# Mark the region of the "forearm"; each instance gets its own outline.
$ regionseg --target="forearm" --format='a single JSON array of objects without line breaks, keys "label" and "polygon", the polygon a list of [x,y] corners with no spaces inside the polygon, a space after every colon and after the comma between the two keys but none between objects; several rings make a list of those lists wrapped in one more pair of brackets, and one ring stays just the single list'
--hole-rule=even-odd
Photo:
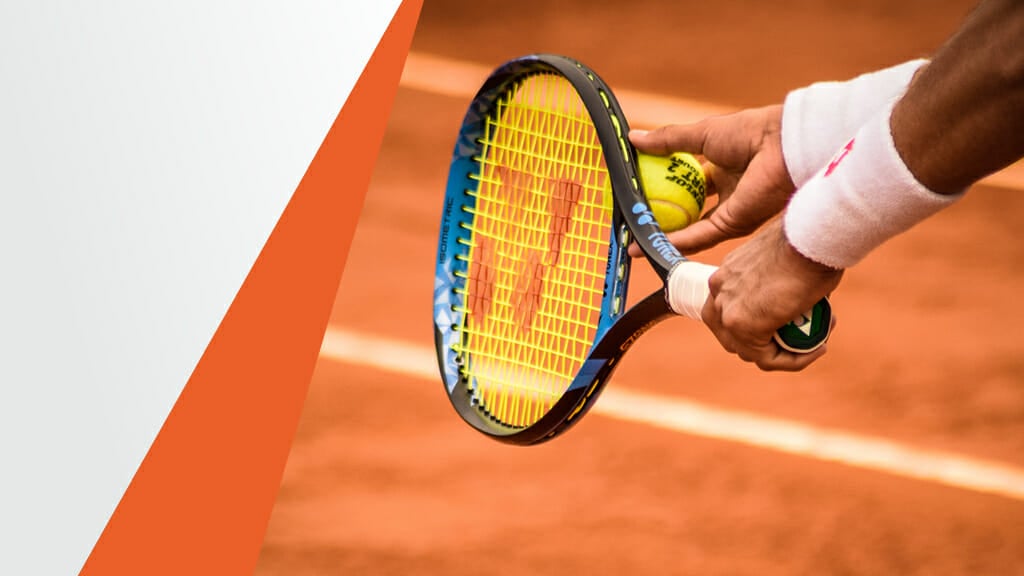
[{"label": "forearm", "polygon": [[952,194],[962,191],[978,180],[1012,163],[1024,155],[1024,3],[1019,0],[984,0],[972,13],[961,28],[936,54],[931,63],[915,77],[904,97],[897,104],[890,119],[893,140],[907,168],[927,188],[940,194]]},{"label": "forearm", "polygon": [[972,183],[1024,156],[1024,51],[1018,41],[1024,37],[1024,4],[1014,0],[985,0],[926,67],[915,76],[905,96],[867,122],[837,155],[793,196],[785,214],[785,233],[793,246],[807,258],[834,268],[851,267],[881,244],[955,202]]}]

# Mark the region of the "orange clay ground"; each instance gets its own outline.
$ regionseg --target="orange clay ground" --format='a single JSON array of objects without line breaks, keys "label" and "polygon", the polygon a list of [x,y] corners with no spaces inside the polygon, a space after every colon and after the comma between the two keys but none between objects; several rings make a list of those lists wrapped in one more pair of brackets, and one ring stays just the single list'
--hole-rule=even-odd
[{"label": "orange clay ground", "polygon": [[[467,428],[450,408],[440,383],[323,357],[318,365],[259,560],[257,575],[684,574],[823,575],[1024,574],[1024,501],[591,415],[569,433],[543,447],[521,448],[498,444]],[[706,328],[686,320],[667,321],[640,340],[608,387],[637,390],[892,440],[901,444],[1024,466],[1024,310],[1016,301],[1024,291],[1023,191],[979,186],[961,203],[885,246],[848,274],[832,300],[840,321],[826,357],[802,374],[764,374],[722,351]],[[776,3],[729,0],[711,3],[522,0],[512,3],[426,0],[412,51],[491,65],[534,50],[566,53],[591,65],[612,85],[739,108],[780,102],[788,90],[818,79],[840,79],[932,52],[958,24],[973,2],[795,1]],[[333,328],[432,347],[431,298],[438,219],[452,143],[468,100],[402,88],[399,93],[330,323]],[[632,295],[647,294],[656,284],[641,263]],[[719,262],[727,246],[699,255],[704,261]]]}]

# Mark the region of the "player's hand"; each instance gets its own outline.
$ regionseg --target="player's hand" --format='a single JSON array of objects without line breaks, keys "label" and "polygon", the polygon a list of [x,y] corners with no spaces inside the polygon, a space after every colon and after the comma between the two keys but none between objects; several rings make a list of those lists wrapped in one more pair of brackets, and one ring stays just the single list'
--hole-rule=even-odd
[{"label": "player's hand", "polygon": [[809,354],[796,354],[781,350],[773,340],[773,335],[778,328],[799,317],[823,297],[831,293],[840,282],[843,271],[830,268],[807,259],[792,248],[785,236],[781,218],[773,221],[741,246],[727,255],[709,281],[710,295],[702,311],[702,318],[726,350],[736,354],[743,360],[754,363],[763,370],[799,371],[805,368],[823,355],[827,345]]},{"label": "player's hand", "polygon": [[[690,125],[668,125],[649,132],[631,131],[629,138],[639,151],[662,156],[676,152],[687,152],[704,157],[708,196],[718,194],[719,205],[700,220],[683,229],[666,235],[683,254],[690,254],[710,248],[725,240],[748,235],[784,209],[795,188],[784,162],[781,141],[782,105],[775,105],[706,119]],[[632,257],[642,255],[634,245],[630,250]]]}]

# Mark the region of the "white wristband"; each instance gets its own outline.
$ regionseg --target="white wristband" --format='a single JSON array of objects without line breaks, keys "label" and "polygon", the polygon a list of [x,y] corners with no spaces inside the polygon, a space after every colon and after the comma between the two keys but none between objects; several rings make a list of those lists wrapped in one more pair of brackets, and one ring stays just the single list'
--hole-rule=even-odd
[{"label": "white wristband", "polygon": [[836,269],[846,268],[855,264],[884,242],[953,203],[964,194],[940,195],[925,188],[907,168],[894,145],[890,129],[891,103],[870,119],[840,151],[792,197],[784,216],[785,233],[792,246],[799,252],[810,259]]},{"label": "white wristband", "polygon": [[798,188],[808,181],[831,157],[836,150],[851,138],[858,128],[882,108],[903,96],[915,72],[928,61],[919,59],[875,72],[865,74],[844,82],[821,82],[790,92],[786,97],[783,109],[781,134],[784,159],[791,177]]}]

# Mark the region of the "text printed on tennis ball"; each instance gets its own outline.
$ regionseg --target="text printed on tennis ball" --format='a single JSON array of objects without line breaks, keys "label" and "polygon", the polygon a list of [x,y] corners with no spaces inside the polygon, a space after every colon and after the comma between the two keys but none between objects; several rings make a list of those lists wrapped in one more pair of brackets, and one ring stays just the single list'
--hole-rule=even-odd
[{"label": "text printed on tennis ball", "polygon": [[645,194],[654,215],[663,231],[670,232],[684,228],[699,219],[705,201],[706,185],[704,174],[698,161],[694,156],[684,153],[676,153],[669,156],[655,156],[644,154],[638,154],[638,163],[645,190]]}]

